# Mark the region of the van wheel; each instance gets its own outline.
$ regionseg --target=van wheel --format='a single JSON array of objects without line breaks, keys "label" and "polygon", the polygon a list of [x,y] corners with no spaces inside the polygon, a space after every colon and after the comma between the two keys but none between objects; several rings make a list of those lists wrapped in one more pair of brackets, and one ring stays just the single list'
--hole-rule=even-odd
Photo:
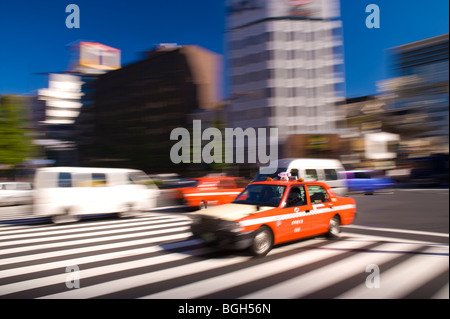
[{"label": "van wheel", "polygon": [[134,209],[134,205],[132,204],[128,204],[125,210],[117,214],[121,218],[131,218],[136,217],[136,216],[138,212]]},{"label": "van wheel", "polygon": [[335,216],[330,220],[329,227],[328,231],[326,235],[326,236],[331,239],[335,239],[340,237],[340,220],[339,216]]},{"label": "van wheel", "polygon": [[75,222],[79,220],[79,217],[75,215],[71,215],[70,213],[70,209],[68,208],[67,208],[63,210],[63,213],[56,215],[52,216],[51,219],[52,223],[55,224],[62,224],[66,223]]},{"label": "van wheel", "polygon": [[267,226],[263,226],[257,230],[255,235],[253,239],[252,245],[250,247],[250,251],[254,256],[259,257],[265,256],[272,249],[274,241],[274,239],[272,231]]},{"label": "van wheel", "polygon": [[52,223],[55,224],[60,224],[64,223],[63,219],[64,215],[53,215],[51,218]]},{"label": "van wheel", "polygon": [[204,200],[202,201],[201,202],[199,208],[200,209],[206,209],[207,208],[207,204]]}]

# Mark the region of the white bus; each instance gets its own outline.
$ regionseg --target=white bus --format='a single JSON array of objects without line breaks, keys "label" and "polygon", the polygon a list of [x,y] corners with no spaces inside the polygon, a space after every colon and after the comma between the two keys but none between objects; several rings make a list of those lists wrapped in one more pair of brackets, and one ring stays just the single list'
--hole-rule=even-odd
[{"label": "white bus", "polygon": [[281,172],[290,172],[292,177],[302,178],[306,181],[319,181],[327,183],[338,196],[345,196],[348,191],[345,178],[342,175],[344,168],[341,162],[335,159],[319,159],[301,158],[297,159],[293,158],[287,158],[272,162],[271,167],[275,164],[277,165],[277,171],[274,173],[263,167],[253,181],[264,181],[269,177],[274,179],[278,179],[278,174]]},{"label": "white bus", "polygon": [[38,216],[51,216],[53,223],[60,223],[78,220],[81,215],[116,213],[121,217],[131,217],[140,211],[147,210],[155,207],[159,191],[157,187],[153,185],[147,175],[142,171],[130,169],[96,168],[72,167],[52,167],[50,168],[41,168],[36,171],[34,180],[33,213]]}]

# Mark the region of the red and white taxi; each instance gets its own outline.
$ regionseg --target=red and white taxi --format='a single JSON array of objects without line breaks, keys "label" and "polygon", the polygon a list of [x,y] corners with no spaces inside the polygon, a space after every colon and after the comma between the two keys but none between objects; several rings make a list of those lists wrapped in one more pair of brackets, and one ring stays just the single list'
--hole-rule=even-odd
[{"label": "red and white taxi", "polygon": [[191,214],[192,220],[191,230],[194,236],[202,238],[205,242],[213,242],[221,246],[243,249],[249,248],[252,254],[256,256],[264,256],[272,249],[273,245],[308,237],[324,234],[330,237],[338,237],[340,232],[340,225],[346,225],[353,222],[356,211],[356,204],[354,199],[347,197],[338,197],[327,184],[320,182],[297,180],[293,181],[287,180],[255,182],[248,185],[242,193],[231,203],[198,211]]},{"label": "red and white taxi", "polygon": [[175,199],[190,207],[197,207],[201,209],[211,206],[221,205],[232,202],[244,189],[246,185],[241,179],[236,177],[216,176],[206,176],[208,177],[194,178],[190,179],[194,184],[190,186],[176,189]]}]

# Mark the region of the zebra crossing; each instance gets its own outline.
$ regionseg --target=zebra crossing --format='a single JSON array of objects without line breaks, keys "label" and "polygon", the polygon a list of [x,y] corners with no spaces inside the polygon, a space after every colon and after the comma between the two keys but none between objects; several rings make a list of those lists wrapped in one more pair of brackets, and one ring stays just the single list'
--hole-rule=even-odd
[{"label": "zebra crossing", "polygon": [[[89,298],[180,299],[239,299],[340,298],[344,299],[379,298],[449,298],[448,287],[448,245],[394,238],[347,233],[344,229],[341,240],[332,241],[319,237],[276,246],[265,258],[253,258],[244,252],[218,251],[191,237],[189,229],[190,218],[183,214],[157,213],[152,211],[133,219],[100,219],[64,225],[0,225],[0,298],[84,299]],[[368,283],[376,276],[379,283],[378,287],[371,287]],[[366,271],[370,264],[379,270],[378,274]],[[69,285],[77,280],[78,285]]]}]

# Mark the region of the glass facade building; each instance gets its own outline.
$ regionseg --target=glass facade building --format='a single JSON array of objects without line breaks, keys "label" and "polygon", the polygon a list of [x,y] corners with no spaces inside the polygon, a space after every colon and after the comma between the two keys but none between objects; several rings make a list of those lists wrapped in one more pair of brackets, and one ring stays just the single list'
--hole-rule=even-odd
[{"label": "glass facade building", "polygon": [[230,89],[231,103],[228,116],[231,126],[244,128],[253,127],[278,128],[280,144],[291,134],[334,134],[338,133],[344,121],[344,114],[337,110],[336,103],[344,100],[345,86],[342,28],[342,23],[339,19],[339,7],[337,1],[275,1],[271,0],[259,1],[228,0],[227,37],[231,84]]},{"label": "glass facade building", "polygon": [[381,95],[386,102],[386,110],[385,123],[390,126],[392,132],[400,134],[405,147],[418,156],[427,155],[431,153],[448,153],[449,112],[449,34],[434,37],[392,48],[389,53],[392,61],[392,78],[380,83]]}]

